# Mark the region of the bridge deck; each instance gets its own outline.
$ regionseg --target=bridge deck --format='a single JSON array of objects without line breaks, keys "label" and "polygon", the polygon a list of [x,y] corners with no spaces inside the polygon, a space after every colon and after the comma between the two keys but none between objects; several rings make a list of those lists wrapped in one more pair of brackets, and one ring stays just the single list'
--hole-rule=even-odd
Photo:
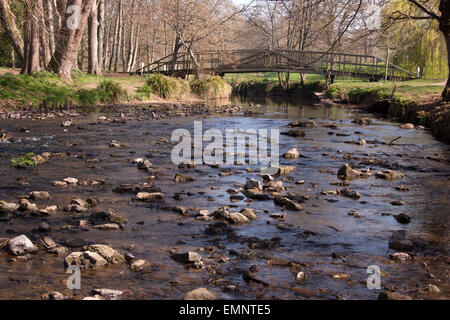
[{"label": "bridge deck", "polygon": [[387,74],[389,80],[407,80],[416,79],[417,76],[397,66],[377,57],[352,54],[306,51],[276,50],[236,50],[234,51],[210,52],[201,52],[191,55],[187,53],[181,53],[176,57],[172,54],[154,62],[135,72],[143,74],[160,73],[167,75],[181,76],[200,73],[216,74],[235,73],[274,72],[283,72],[313,74],[325,74],[377,80],[385,78]]}]

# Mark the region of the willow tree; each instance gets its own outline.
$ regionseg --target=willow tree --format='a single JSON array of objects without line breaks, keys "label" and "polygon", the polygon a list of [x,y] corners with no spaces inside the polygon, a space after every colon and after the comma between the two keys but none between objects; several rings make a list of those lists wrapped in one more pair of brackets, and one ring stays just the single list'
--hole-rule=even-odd
[{"label": "willow tree", "polygon": [[444,101],[450,101],[450,0],[424,0],[420,1],[414,0],[406,0],[408,5],[404,9],[396,10],[392,13],[390,19],[397,21],[404,21],[408,20],[415,21],[424,21],[428,20],[437,23],[439,31],[441,32],[445,40],[447,52],[447,64],[449,67],[449,72],[446,86],[442,94]]}]

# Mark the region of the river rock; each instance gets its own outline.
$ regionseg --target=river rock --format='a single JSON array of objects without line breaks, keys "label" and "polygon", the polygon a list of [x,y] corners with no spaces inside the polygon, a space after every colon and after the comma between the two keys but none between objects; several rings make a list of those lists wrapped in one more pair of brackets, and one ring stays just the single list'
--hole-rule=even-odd
[{"label": "river rock", "polygon": [[105,266],[108,262],[101,256],[97,252],[86,251],[84,252],[74,252],[68,255],[64,260],[66,268],[72,265],[75,265],[82,269],[87,268],[99,268]]},{"label": "river rock", "polygon": [[94,229],[106,231],[110,231],[119,230],[120,228],[119,224],[111,223],[110,224],[106,224],[98,225],[94,226]]},{"label": "river rock", "polygon": [[397,222],[403,224],[409,224],[411,220],[411,219],[408,215],[404,214],[398,214],[400,215],[395,215],[394,217]]},{"label": "river rock", "polygon": [[43,233],[47,233],[51,231],[51,227],[48,223],[44,222],[42,222],[39,226],[38,231],[39,229],[39,232]]},{"label": "river rock", "polygon": [[110,148],[120,148],[121,146],[121,145],[118,141],[114,140],[113,139],[109,145]]},{"label": "river rock", "polygon": [[285,188],[283,186],[283,182],[281,181],[270,181],[264,184],[264,190],[271,192],[280,192],[285,190]]},{"label": "river rock", "polygon": [[20,206],[18,204],[5,202],[6,201],[0,201],[0,215],[1,213],[5,213],[7,214],[12,213],[17,210],[18,210]]},{"label": "river rock", "polygon": [[251,189],[257,189],[261,191],[263,190],[263,188],[260,182],[254,179],[247,178],[249,179],[246,180],[246,185],[245,183],[244,187],[246,190]]},{"label": "river rock", "polygon": [[185,294],[184,300],[216,300],[216,298],[215,294],[205,288],[200,288],[193,290]]},{"label": "river rock", "polygon": [[117,224],[126,224],[129,220],[119,215],[113,209],[109,209],[105,211],[98,211],[94,213],[89,217],[92,219],[97,220],[101,220]]},{"label": "river rock", "polygon": [[71,120],[66,120],[62,122],[61,126],[64,127],[69,127],[74,126],[74,122]]},{"label": "river rock", "polygon": [[293,166],[281,166],[283,167],[279,167],[278,171],[278,175],[283,176],[287,176],[296,171],[297,171],[297,167]]},{"label": "river rock", "polygon": [[94,294],[98,294],[102,296],[102,297],[106,297],[110,299],[115,299],[122,295],[123,293],[124,292],[119,290],[105,289],[95,289],[91,292]]},{"label": "river rock", "polygon": [[162,193],[153,193],[141,192],[137,194],[136,199],[142,201],[151,201],[160,200],[164,199],[165,195]]},{"label": "river rock", "polygon": [[174,261],[185,264],[194,264],[194,263],[202,261],[202,258],[200,254],[195,252],[185,252],[187,253],[176,254],[172,254],[171,257]]},{"label": "river rock", "polygon": [[345,180],[349,180],[356,179],[360,177],[362,173],[361,172],[350,167],[350,165],[346,164],[345,164],[338,170],[337,174],[339,179]]},{"label": "river rock", "polygon": [[196,181],[196,179],[190,176],[182,174],[176,174],[174,181],[177,183],[183,183]]},{"label": "river rock", "polygon": [[247,197],[254,200],[264,201],[269,200],[271,199],[270,195],[265,193],[259,189],[258,188],[254,188],[252,189],[248,189],[243,191],[243,194]]},{"label": "river rock", "polygon": [[51,292],[48,296],[49,300],[64,300],[66,299],[64,295],[62,293],[55,291],[53,292]]},{"label": "river rock", "polygon": [[413,130],[415,128],[414,124],[411,123],[408,123],[400,125],[401,130],[402,129],[409,130]]},{"label": "river rock", "polygon": [[233,232],[232,231],[232,230],[227,224],[222,222],[218,222],[218,223],[211,224],[205,229],[204,233],[208,235],[221,235],[229,233]]},{"label": "river rock", "polygon": [[303,130],[297,129],[299,130],[291,130],[287,132],[281,133],[283,135],[291,137],[304,137],[306,136],[305,132],[301,131]]},{"label": "river rock", "polygon": [[180,214],[181,215],[186,215],[187,211],[187,209],[185,207],[181,206],[176,206],[172,208],[173,211]]},{"label": "river rock", "polygon": [[378,172],[375,174],[377,178],[378,178],[386,180],[391,180],[400,179],[404,178],[404,174],[390,170],[387,170],[383,172]]},{"label": "river rock", "polygon": [[311,128],[316,128],[317,126],[314,121],[310,120],[305,120],[307,121],[299,121],[291,122],[289,125],[289,126],[294,127]]},{"label": "river rock", "polygon": [[407,262],[411,260],[411,256],[409,254],[401,252],[398,252],[390,255],[390,259],[394,261],[403,263]]},{"label": "river rock", "polygon": [[70,185],[74,185],[78,184],[78,182],[79,180],[75,178],[69,177],[64,179],[63,178],[63,182],[64,182]]},{"label": "river rock", "polygon": [[88,208],[75,204],[71,204],[67,206],[62,209],[67,212],[70,212],[83,213],[88,211]]},{"label": "river rock", "polygon": [[56,206],[47,206],[47,207],[38,211],[40,213],[46,215],[51,215],[56,213],[58,209],[58,207]]},{"label": "river rock", "polygon": [[8,241],[6,247],[9,251],[12,254],[16,256],[22,256],[31,253],[37,252],[37,248],[29,238],[24,235],[20,235]]},{"label": "river rock", "polygon": [[148,170],[152,167],[152,163],[148,160],[145,160],[138,162],[137,168],[140,170]]},{"label": "river rock", "polygon": [[35,211],[39,210],[38,209],[36,205],[36,204],[31,203],[27,200],[22,198],[19,202],[19,206],[18,210],[28,212]]},{"label": "river rock", "polygon": [[343,196],[356,200],[360,199],[362,197],[357,191],[346,188],[339,191],[339,193]]},{"label": "river rock", "polygon": [[82,199],[78,198],[71,200],[70,204],[72,205],[76,205],[86,208],[90,207],[89,206],[88,202]]},{"label": "river rock", "polygon": [[236,212],[228,212],[224,217],[226,221],[227,221],[232,224],[239,224],[248,223],[249,221],[249,219],[247,217],[240,213]]},{"label": "river rock", "polygon": [[106,245],[98,244],[94,244],[96,245],[90,245],[86,247],[86,250],[94,252],[98,254],[108,262],[113,264],[117,264],[125,262],[125,259],[123,255],[116,250]]},{"label": "river rock", "polygon": [[302,211],[303,209],[303,207],[299,204],[287,198],[282,197],[280,196],[276,196],[274,200],[275,204],[285,207],[287,210],[298,211]]},{"label": "river rock", "polygon": [[403,230],[399,230],[394,232],[389,241],[389,248],[397,251],[404,252],[408,252],[415,251],[419,249],[423,249],[428,246],[428,242],[416,236],[411,235],[407,231]]},{"label": "river rock", "polygon": [[300,155],[297,149],[295,148],[293,149],[292,149],[288,151],[284,154],[284,157],[288,159],[297,159],[301,156]]},{"label": "river rock", "polygon": [[149,263],[145,260],[139,259],[141,260],[134,260],[130,265],[130,270],[133,272],[141,272],[147,270],[149,266]]},{"label": "river rock", "polygon": [[358,125],[364,126],[369,125],[370,125],[374,122],[368,117],[358,117],[352,122]]},{"label": "river rock", "polygon": [[432,284],[428,284],[426,288],[425,287],[425,291],[432,293],[439,294],[437,293],[441,293],[441,290],[436,285]]},{"label": "river rock", "polygon": [[258,218],[256,214],[256,211],[253,209],[247,208],[245,208],[241,210],[240,213],[248,219],[250,220],[254,220]]},{"label": "river rock", "polygon": [[50,196],[49,192],[43,191],[34,191],[30,193],[30,198],[34,200],[49,200],[50,198]]},{"label": "river rock", "polygon": [[393,292],[386,291],[379,294],[378,300],[411,300],[413,299],[409,296],[394,292]]}]

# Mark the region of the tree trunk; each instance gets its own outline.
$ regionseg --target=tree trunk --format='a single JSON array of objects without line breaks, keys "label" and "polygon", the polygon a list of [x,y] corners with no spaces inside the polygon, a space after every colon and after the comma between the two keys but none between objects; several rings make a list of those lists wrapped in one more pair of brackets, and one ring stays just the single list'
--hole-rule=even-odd
[{"label": "tree trunk", "polygon": [[0,0],[0,19],[2,26],[6,32],[7,35],[11,42],[18,57],[23,61],[24,57],[24,41],[15,21],[15,17],[10,8],[10,4],[9,0]]},{"label": "tree trunk", "polygon": [[51,60],[52,52],[50,48],[50,44],[49,35],[48,29],[46,25],[46,21],[48,21],[48,14],[45,9],[44,0],[35,0],[36,6],[35,14],[39,17],[38,21],[39,27],[40,42],[42,53],[42,58],[41,65],[44,70],[50,61]]},{"label": "tree trunk", "polygon": [[49,43],[51,54],[52,56],[53,54],[56,46],[55,41],[55,19],[56,5],[56,1],[54,0],[47,0],[47,4],[48,22]]},{"label": "tree trunk", "polygon": [[114,39],[117,41],[115,45],[116,48],[114,64],[114,72],[117,72],[120,55],[122,51],[122,46],[121,48],[122,42],[123,25],[122,8],[122,2],[121,0],[119,1],[118,16],[118,21],[117,19],[118,27],[118,35],[117,39]]},{"label": "tree trunk", "polygon": [[442,94],[443,100],[448,102],[449,100],[450,102],[450,34],[449,34],[445,37],[447,49],[447,57],[449,69],[449,75],[447,81],[446,86]]},{"label": "tree trunk", "polygon": [[98,10],[98,23],[99,21],[98,28],[98,61],[100,72],[103,70],[104,43],[105,17],[105,0],[97,0],[99,1]]},{"label": "tree trunk", "polygon": [[448,102],[450,99],[450,0],[441,0],[439,9],[442,14],[440,21],[439,28],[443,34],[446,42],[447,50],[447,56],[449,71],[449,75],[447,81],[446,86],[442,94],[443,100]]},{"label": "tree trunk", "polygon": [[74,5],[81,8],[80,13],[79,29],[70,29],[68,23],[66,23],[71,17],[73,13],[70,14],[66,13],[63,20],[60,33],[58,38],[56,51],[50,63],[49,67],[51,71],[68,80],[71,80],[71,72],[75,63],[76,63],[82,37],[88,18],[93,6],[94,0],[71,0],[67,1],[67,6]]},{"label": "tree trunk", "polygon": [[97,0],[94,0],[94,2],[91,13],[88,19],[88,49],[89,53],[88,58],[88,74],[101,75],[101,71],[99,65],[98,49],[99,45],[98,40],[98,4]]},{"label": "tree trunk", "polygon": [[26,2],[25,9],[25,15],[24,32],[25,36],[24,41],[25,45],[24,52],[24,60],[23,67],[21,73],[31,75],[40,71],[40,21],[39,14],[37,14],[37,17],[32,14],[39,10],[39,4],[33,0]]},{"label": "tree trunk", "polygon": [[114,65],[114,60],[117,59],[116,56],[116,50],[117,42],[119,31],[119,25],[120,23],[119,18],[120,4],[118,4],[118,10],[116,15],[116,19],[114,28],[114,32],[113,39],[111,47],[111,56],[110,58],[108,70],[111,71]]}]

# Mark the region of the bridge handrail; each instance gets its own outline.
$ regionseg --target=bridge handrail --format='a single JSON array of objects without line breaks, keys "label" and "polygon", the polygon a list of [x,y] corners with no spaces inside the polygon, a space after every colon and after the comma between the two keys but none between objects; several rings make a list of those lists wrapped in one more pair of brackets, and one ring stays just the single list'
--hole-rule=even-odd
[{"label": "bridge handrail", "polygon": [[[218,64],[220,67],[221,57],[228,55],[233,55],[238,56],[244,54],[253,54],[249,57],[238,58],[237,60],[241,59],[258,58],[258,54],[265,54],[273,53],[297,64],[289,67],[299,70],[305,69],[307,67],[313,70],[322,70],[324,73],[328,68],[328,63],[340,65],[348,65],[359,66],[361,72],[363,71],[362,67],[372,67],[372,73],[366,73],[379,76],[378,69],[381,71],[385,68],[391,71],[391,77],[397,72],[401,72],[407,75],[399,78],[409,78],[418,79],[417,75],[394,64],[376,56],[372,55],[365,55],[350,53],[311,51],[307,50],[303,51],[284,49],[239,49],[235,50],[205,51],[195,53],[199,64],[205,63],[210,65],[209,69],[215,70]],[[193,62],[191,56],[186,52],[177,53],[177,60],[173,60],[174,54],[167,55],[145,66],[138,69],[135,73],[177,71],[180,65],[185,70],[192,71],[198,69],[190,67]],[[300,55],[305,55],[305,60],[309,54],[312,61],[302,61],[295,59]],[[363,63],[363,59],[373,61],[371,64]],[[346,60],[347,57],[356,58],[349,61]],[[323,63],[327,64],[326,70],[323,69]],[[293,53],[297,56],[296,57],[288,56]],[[348,71],[332,70],[344,73]],[[313,58],[313,56],[318,56],[318,58]],[[379,63],[385,64],[380,66]]]}]

